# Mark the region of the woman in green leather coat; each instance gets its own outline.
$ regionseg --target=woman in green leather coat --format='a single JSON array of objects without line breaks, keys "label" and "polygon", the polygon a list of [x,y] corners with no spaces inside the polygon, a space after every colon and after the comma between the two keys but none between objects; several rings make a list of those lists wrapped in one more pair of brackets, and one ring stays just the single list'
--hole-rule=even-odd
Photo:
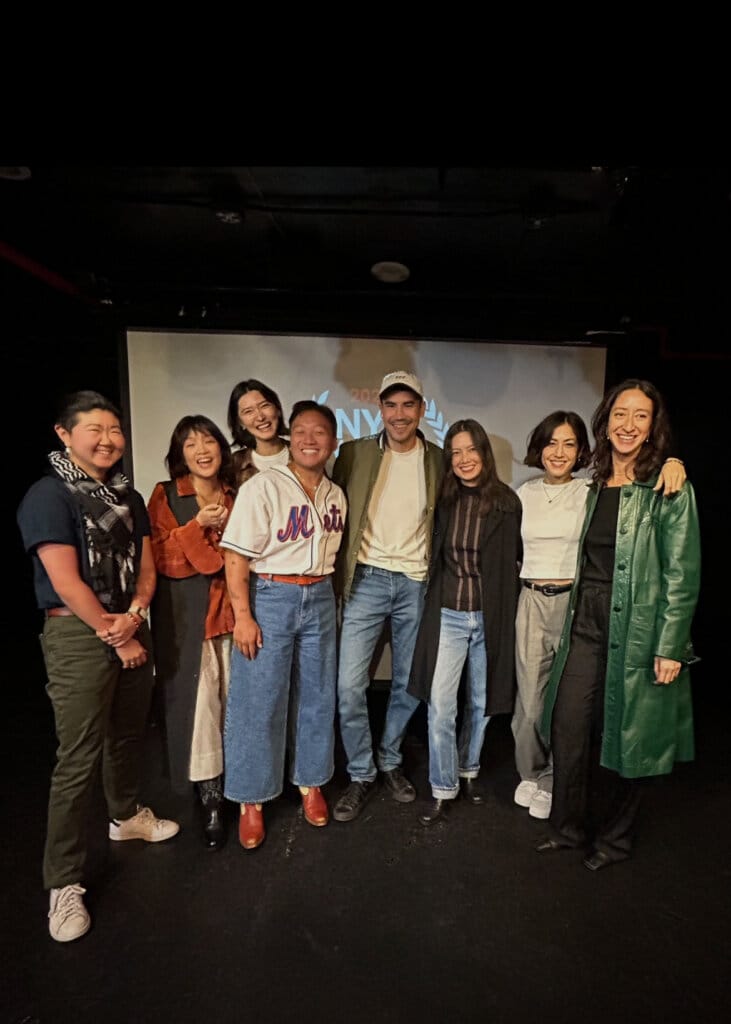
[{"label": "woman in green leather coat", "polygon": [[[550,821],[552,834],[537,845],[540,852],[591,845],[584,864],[593,871],[629,857],[639,794],[635,779],[669,773],[675,762],[693,759],[693,724],[688,663],[693,660],[690,631],[700,584],[700,548],[698,520],[693,489],[687,481],[679,493],[668,499],[652,491],[671,436],[663,399],[651,383],[631,378],[608,392],[591,420],[597,445],[593,457],[593,478],[579,550],[576,578],[546,697],[542,731],[551,738],[554,762],[554,793]],[[594,780],[606,791],[606,806],[588,808]],[[586,825],[591,810],[592,835]]]}]

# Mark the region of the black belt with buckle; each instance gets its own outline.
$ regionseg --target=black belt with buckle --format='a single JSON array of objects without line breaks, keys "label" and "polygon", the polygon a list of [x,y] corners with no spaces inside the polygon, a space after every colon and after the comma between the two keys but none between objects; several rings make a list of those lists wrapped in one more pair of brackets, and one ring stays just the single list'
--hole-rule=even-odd
[{"label": "black belt with buckle", "polygon": [[547,596],[555,596],[570,591],[574,583],[560,585],[548,584],[542,585],[527,580],[523,580],[523,585],[529,589],[535,590],[540,592]]}]

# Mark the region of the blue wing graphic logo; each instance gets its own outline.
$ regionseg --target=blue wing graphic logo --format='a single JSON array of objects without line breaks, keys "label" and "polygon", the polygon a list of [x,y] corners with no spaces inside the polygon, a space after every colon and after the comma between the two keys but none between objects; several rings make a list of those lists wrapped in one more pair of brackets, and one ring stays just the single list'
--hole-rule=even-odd
[{"label": "blue wing graphic logo", "polygon": [[423,419],[429,424],[438,442],[443,446],[444,439],[449,429],[449,423],[445,420],[443,415],[438,409],[434,400],[426,402],[426,411]]}]

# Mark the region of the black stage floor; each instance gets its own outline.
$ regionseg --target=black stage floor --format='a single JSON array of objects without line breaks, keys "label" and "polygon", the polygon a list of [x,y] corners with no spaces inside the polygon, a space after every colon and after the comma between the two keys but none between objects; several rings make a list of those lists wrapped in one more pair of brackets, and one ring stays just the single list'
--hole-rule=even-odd
[{"label": "black stage floor", "polygon": [[[482,808],[457,802],[448,820],[427,831],[416,820],[420,804],[428,795],[424,715],[417,712],[405,741],[405,766],[420,792],[416,805],[398,805],[380,790],[357,821],[316,830],[304,822],[296,793],[288,792],[267,809],[268,838],[259,850],[245,853],[237,844],[232,806],[230,840],[223,850],[211,853],[202,849],[194,802],[171,796],[162,773],[158,729],[150,728],[144,798],[159,814],[177,817],[183,826],[178,838],[157,846],[107,841],[103,805],[97,793],[86,898],[94,923],[86,938],[66,946],[53,942],[47,933],[47,898],[40,877],[47,791],[54,750],[51,711],[43,692],[42,668],[32,665],[26,674],[6,674],[6,687],[15,691],[6,720],[9,731],[3,842],[1,1020],[10,1024],[111,1024],[175,1022],[324,1022],[406,1024],[412,1022],[613,1022],[726,1021],[729,1008],[729,769],[728,712],[708,700],[697,708],[698,760],[649,790],[640,814],[638,843],[633,860],[592,875],[574,851],[539,856],[532,848],[543,827],[511,802],[515,783],[509,722],[498,718],[488,725],[481,778],[489,798]],[[345,781],[341,755],[335,779],[326,790],[331,802]],[[374,724],[382,714],[385,694],[371,694]]]}]

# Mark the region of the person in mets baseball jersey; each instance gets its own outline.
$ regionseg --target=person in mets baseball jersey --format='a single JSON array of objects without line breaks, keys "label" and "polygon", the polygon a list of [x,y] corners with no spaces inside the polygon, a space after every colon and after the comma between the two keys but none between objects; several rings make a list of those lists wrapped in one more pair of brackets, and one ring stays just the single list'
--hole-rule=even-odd
[{"label": "person in mets baseball jersey", "polygon": [[334,763],[334,724],[336,693],[336,622],[332,575],[346,515],[345,493],[325,474],[325,465],[337,446],[336,421],[332,410],[313,401],[296,402],[290,417],[291,461],[285,466],[276,466],[255,475],[241,487],[220,544],[225,553],[226,580],[235,615],[234,646],[224,733],[226,797],[240,804],[239,839],[244,849],[256,849],[266,838],[262,806],[282,794],[285,756],[289,747],[289,776],[302,795],[304,817],[313,826],[326,826],[330,814],[320,787],[332,778]]}]

